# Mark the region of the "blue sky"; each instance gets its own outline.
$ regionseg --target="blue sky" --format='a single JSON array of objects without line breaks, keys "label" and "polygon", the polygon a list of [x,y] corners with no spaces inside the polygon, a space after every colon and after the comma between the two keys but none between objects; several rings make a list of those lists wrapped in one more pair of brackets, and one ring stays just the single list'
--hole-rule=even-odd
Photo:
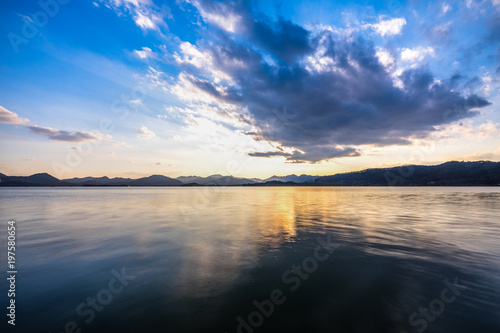
[{"label": "blue sky", "polygon": [[175,176],[194,174],[205,176],[216,173],[250,177],[307,173],[322,175],[374,167],[411,163],[430,164],[451,160],[500,160],[500,0],[436,1],[213,1],[191,0],[163,1],[142,0],[52,1],[4,1],[0,6],[1,53],[0,66],[0,172],[10,175],[25,175],[45,171],[61,178],[92,175],[137,177],[152,174]]}]

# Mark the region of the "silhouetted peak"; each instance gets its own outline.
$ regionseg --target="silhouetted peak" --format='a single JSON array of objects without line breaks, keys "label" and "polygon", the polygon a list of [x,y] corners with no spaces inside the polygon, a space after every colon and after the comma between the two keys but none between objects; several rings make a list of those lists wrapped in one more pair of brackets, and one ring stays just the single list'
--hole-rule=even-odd
[{"label": "silhouetted peak", "polygon": [[60,180],[47,173],[38,173],[30,176],[28,178],[32,179],[43,180],[55,180],[57,181]]}]

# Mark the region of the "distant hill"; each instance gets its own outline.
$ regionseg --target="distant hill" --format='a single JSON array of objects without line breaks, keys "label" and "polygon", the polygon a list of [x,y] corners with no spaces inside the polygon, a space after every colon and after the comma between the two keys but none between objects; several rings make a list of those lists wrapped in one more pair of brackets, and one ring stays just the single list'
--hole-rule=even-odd
[{"label": "distant hill", "polygon": [[195,183],[193,182],[197,179],[199,179],[203,177],[195,176],[179,176],[181,177],[177,177],[176,179],[186,184],[189,183]]},{"label": "distant hill", "polygon": [[84,186],[176,186],[183,185],[184,183],[175,179],[168,177],[160,175],[154,175],[138,179],[122,178],[113,178],[111,179],[105,176],[96,178],[97,177],[74,178],[70,179],[66,179],[65,182],[77,185]]},{"label": "distant hill", "polygon": [[113,178],[111,179],[105,176],[103,177],[95,177],[75,178],[62,180],[68,183],[76,185],[89,186],[128,186],[134,179],[126,178]]},{"label": "distant hill", "polygon": [[344,186],[366,186],[370,185],[375,186],[426,186],[430,185],[441,186],[450,186],[493,185],[500,185],[500,162],[495,162],[481,161],[479,162],[449,162],[434,166],[428,166],[410,165],[391,168],[375,169],[369,169],[361,171],[321,177],[317,178],[313,184],[317,185]]},{"label": "distant hill", "polygon": [[0,186],[67,186],[68,184],[46,173],[40,173],[25,177],[21,176],[7,176],[3,174],[0,174]]},{"label": "distant hill", "polygon": [[215,174],[207,177],[189,176],[183,176],[176,178],[178,180],[186,184],[190,183],[191,184],[195,184],[209,186],[230,186],[250,184],[255,183],[260,180],[251,179],[245,178],[239,178],[231,176],[223,176],[219,174]]},{"label": "distant hill", "polygon": [[105,176],[106,177],[95,178],[97,177],[88,177],[80,178],[64,179],[63,181],[67,182],[68,183],[77,185],[90,184],[105,184],[110,180],[109,178]]},{"label": "distant hill", "polygon": [[298,183],[290,181],[284,182],[276,180],[269,180],[271,181],[260,182],[262,183],[245,184],[245,186],[255,186],[262,187],[271,186],[269,187],[276,186],[314,186],[314,184],[312,183]]},{"label": "distant hill", "polygon": [[176,186],[183,185],[184,183],[178,180],[168,177],[160,175],[153,175],[151,176],[142,178],[134,180],[129,183],[130,186]]},{"label": "distant hill", "polygon": [[182,176],[175,179],[161,175],[154,175],[137,179],[123,178],[93,177],[75,178],[60,180],[46,173],[40,173],[29,176],[10,176],[0,173],[0,186],[136,186],[275,186],[496,186],[500,185],[500,162],[479,161],[481,162],[449,162],[433,166],[410,165],[388,168],[379,168],[327,176],[292,175],[286,176],[273,176],[263,181],[258,179],[240,178],[231,176],[213,175],[207,177],[189,176]]},{"label": "distant hill", "polygon": [[312,176],[303,174],[299,176],[298,176],[294,174],[293,175],[283,176],[273,176],[269,178],[264,180],[264,182],[276,181],[283,182],[305,183],[313,183],[315,179],[316,179],[320,176]]}]

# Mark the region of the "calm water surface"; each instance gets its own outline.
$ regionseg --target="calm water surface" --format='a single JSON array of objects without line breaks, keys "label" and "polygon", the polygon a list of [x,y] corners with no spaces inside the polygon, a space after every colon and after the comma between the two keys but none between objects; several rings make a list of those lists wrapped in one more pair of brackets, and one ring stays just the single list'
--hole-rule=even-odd
[{"label": "calm water surface", "polygon": [[[64,332],[70,322],[68,332],[242,332],[492,332],[500,333],[500,188],[354,188],[306,187],[284,188],[206,188],[0,188],[0,217],[3,222],[0,259],[6,263],[6,221],[17,220],[17,332]],[[8,288],[3,278],[0,285],[2,295]],[[269,302],[272,292],[278,304]]]}]

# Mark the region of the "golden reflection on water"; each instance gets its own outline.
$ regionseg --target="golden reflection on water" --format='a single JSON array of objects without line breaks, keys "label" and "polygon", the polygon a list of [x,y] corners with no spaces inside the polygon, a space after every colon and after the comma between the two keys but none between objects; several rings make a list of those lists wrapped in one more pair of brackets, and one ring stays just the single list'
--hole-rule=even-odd
[{"label": "golden reflection on water", "polygon": [[183,252],[176,284],[176,293],[178,297],[205,297],[219,293],[230,286],[239,277],[242,270],[257,264],[261,250],[265,247],[272,248],[279,247],[283,242],[290,241],[297,235],[296,224],[296,211],[305,208],[301,206],[297,207],[297,198],[293,190],[282,188],[278,191],[262,191],[258,189],[248,188],[246,193],[240,189],[219,188],[212,192],[209,203],[203,204],[203,208],[193,207],[189,210],[181,210],[184,220],[189,231],[187,246]]}]

